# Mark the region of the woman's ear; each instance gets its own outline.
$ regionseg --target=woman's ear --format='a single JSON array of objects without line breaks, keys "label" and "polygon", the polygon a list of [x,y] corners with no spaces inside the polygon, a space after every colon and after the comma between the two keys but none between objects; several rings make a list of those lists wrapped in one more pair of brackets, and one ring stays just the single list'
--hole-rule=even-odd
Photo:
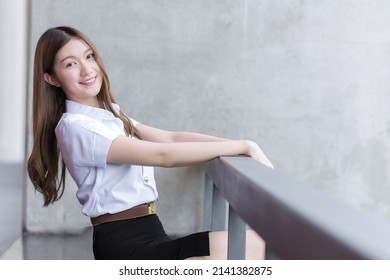
[{"label": "woman's ear", "polygon": [[58,80],[54,75],[51,75],[47,73],[45,73],[44,76],[45,81],[51,85],[55,86],[56,87],[61,87],[61,85]]}]

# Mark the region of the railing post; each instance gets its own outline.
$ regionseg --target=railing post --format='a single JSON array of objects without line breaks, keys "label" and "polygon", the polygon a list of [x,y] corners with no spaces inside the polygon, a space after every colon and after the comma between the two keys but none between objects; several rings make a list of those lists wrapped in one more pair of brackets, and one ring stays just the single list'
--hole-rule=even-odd
[{"label": "railing post", "polygon": [[[205,181],[204,213],[204,230],[221,231],[226,230],[226,210],[227,203],[223,196],[220,193],[218,189],[208,175],[206,173]],[[246,247],[246,224],[229,204],[228,233],[228,259],[234,260],[245,259]]]},{"label": "railing post", "polygon": [[223,196],[220,193],[220,192],[217,187],[213,184],[213,193],[212,198],[213,196],[212,202],[213,200],[212,209],[212,221],[211,230],[214,231],[222,231],[226,230],[226,214],[227,208],[226,210],[227,203]]},{"label": "railing post", "polygon": [[203,223],[203,229],[206,231],[210,231],[212,226],[212,201],[213,187],[213,183],[210,177],[206,174],[205,175],[204,196],[204,202]]},{"label": "railing post", "polygon": [[246,252],[246,224],[232,207],[229,204],[229,210],[228,233],[228,260],[244,260]]},{"label": "railing post", "polygon": [[227,203],[223,196],[220,193],[218,189],[214,184],[212,180],[206,174],[205,185],[204,211],[204,229],[214,231],[222,231],[226,229],[226,207]]}]

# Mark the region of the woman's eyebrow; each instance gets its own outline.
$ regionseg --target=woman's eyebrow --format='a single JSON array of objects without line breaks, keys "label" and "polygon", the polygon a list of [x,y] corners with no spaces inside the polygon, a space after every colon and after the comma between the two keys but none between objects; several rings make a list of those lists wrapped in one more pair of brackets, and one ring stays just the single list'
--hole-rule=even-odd
[{"label": "woman's eyebrow", "polygon": [[[76,58],[76,56],[72,55],[68,55],[70,56],[67,56],[60,61],[60,63],[61,63],[67,59],[72,58]],[[92,50],[93,49],[89,48],[84,52],[84,54]]]}]

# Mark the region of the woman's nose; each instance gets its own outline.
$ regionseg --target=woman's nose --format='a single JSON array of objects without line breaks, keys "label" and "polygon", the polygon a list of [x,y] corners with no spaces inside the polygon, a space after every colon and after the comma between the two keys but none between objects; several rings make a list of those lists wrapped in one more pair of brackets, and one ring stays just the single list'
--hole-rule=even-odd
[{"label": "woman's nose", "polygon": [[92,69],[88,66],[88,64],[84,62],[85,63],[81,63],[81,68],[80,75],[83,76],[87,76],[91,74],[92,73]]}]

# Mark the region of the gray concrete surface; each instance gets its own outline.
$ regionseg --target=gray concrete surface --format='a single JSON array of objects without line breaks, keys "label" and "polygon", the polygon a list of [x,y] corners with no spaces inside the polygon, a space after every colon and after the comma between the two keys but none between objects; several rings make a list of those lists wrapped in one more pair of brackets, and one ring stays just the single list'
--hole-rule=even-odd
[{"label": "gray concrete surface", "polygon": [[0,0],[0,37],[2,38],[0,44],[0,61],[2,61],[0,68],[0,163],[20,163],[24,161],[25,153],[25,148],[26,118],[25,114],[26,108],[26,80],[27,72],[26,68],[27,50],[27,38],[26,34],[27,24],[27,0]]},{"label": "gray concrete surface", "polygon": [[9,248],[5,251],[0,253],[0,260],[92,260],[94,259],[92,247],[92,228],[86,228],[84,231],[78,234],[34,234],[26,233],[15,240]]},{"label": "gray concrete surface", "polygon": [[[390,109],[390,78],[390,5],[388,1],[378,0],[303,1],[299,0],[242,0],[185,0],[71,0],[67,1],[31,0],[31,40],[30,53],[32,53],[39,35],[49,27],[60,25],[71,25],[80,29],[90,36],[100,51],[111,79],[112,88],[118,102],[130,116],[146,124],[170,130],[186,130],[214,134],[229,138],[247,138],[257,141],[275,165],[278,170],[317,188],[323,189],[354,207],[369,211],[390,219],[390,189],[388,185],[390,173]],[[198,167],[156,171],[160,193],[159,210],[162,219],[170,233],[192,232],[202,226],[202,175]],[[75,188],[70,181],[64,199],[49,208],[41,208],[42,200],[28,188],[26,229],[32,232],[80,232],[89,222],[81,216],[75,196]]]},{"label": "gray concrete surface", "polygon": [[8,164],[0,163],[0,256],[22,235],[22,208],[23,185],[22,186],[23,178],[23,166],[20,164]]}]

